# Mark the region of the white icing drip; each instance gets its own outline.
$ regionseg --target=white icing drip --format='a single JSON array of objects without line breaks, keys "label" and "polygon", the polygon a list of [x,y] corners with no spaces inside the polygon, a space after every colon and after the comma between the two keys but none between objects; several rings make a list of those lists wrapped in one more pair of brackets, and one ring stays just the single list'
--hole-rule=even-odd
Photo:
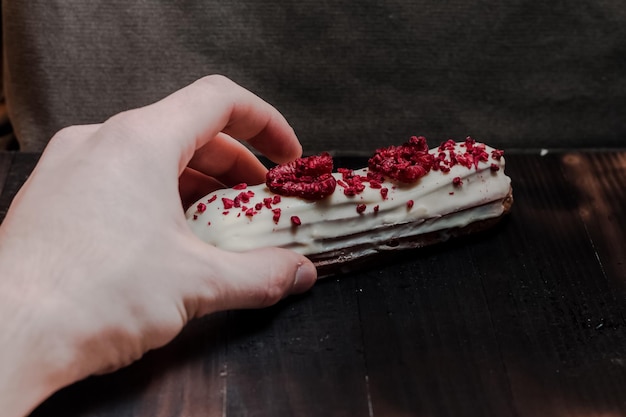
[{"label": "white icing drip", "polygon": [[[199,200],[186,213],[188,223],[194,233],[203,241],[224,249],[234,251],[244,251],[267,246],[275,246],[288,248],[306,255],[315,254],[371,242],[385,242],[392,239],[456,227],[462,227],[476,221],[500,216],[503,212],[502,201],[510,191],[510,178],[504,174],[505,161],[503,157],[498,160],[491,158],[492,148],[486,145],[485,149],[490,159],[470,168],[456,164],[447,173],[433,170],[414,184],[404,184],[386,180],[381,186],[388,188],[387,198],[383,199],[380,189],[374,189],[365,181],[365,191],[352,197],[344,195],[343,189],[339,184],[332,195],[320,201],[310,201],[295,197],[281,196],[281,202],[272,205],[271,210],[262,203],[264,199],[275,195],[263,184],[248,187],[243,190],[229,189],[219,190]],[[242,192],[253,191],[254,195],[249,202],[241,205],[252,209],[257,213],[250,217],[240,208],[225,209],[221,198],[234,199]],[[274,222],[273,208],[281,208],[279,223]],[[301,226],[293,226],[291,216],[297,216],[301,221]],[[455,177],[461,177],[462,185],[456,187],[452,182]],[[198,203],[204,203],[207,207],[203,213],[197,210]],[[366,210],[359,215],[356,208],[361,204],[365,204]],[[458,142],[455,151],[463,154],[465,148]],[[359,175],[366,176],[367,168],[354,171]],[[491,168],[492,163],[498,165],[500,169],[494,172]],[[260,210],[253,209],[257,203],[263,204]],[[410,209],[407,204],[411,199],[414,204]],[[342,178],[342,174],[334,173],[338,180]],[[436,147],[431,153],[439,153]],[[209,202],[214,194],[216,199]],[[373,211],[378,205],[378,212]]]}]

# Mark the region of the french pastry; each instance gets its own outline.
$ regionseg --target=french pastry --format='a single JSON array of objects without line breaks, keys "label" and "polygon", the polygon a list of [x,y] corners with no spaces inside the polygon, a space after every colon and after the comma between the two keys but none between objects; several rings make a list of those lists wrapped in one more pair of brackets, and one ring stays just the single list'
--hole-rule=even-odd
[{"label": "french pastry", "polygon": [[445,241],[450,238],[479,231],[493,225],[510,211],[513,200],[510,178],[504,174],[505,160],[502,151],[468,138],[459,142],[448,140],[429,150],[425,137],[413,137],[405,144],[378,149],[365,168],[354,170],[339,168],[333,173],[333,158],[327,153],[302,158],[270,169],[265,184],[254,185],[240,184],[231,188],[218,190],[199,200],[186,211],[188,225],[200,239],[217,247],[232,251],[245,251],[268,246],[287,248],[305,255],[315,263],[322,276],[352,269],[370,257],[396,250],[422,247]]}]

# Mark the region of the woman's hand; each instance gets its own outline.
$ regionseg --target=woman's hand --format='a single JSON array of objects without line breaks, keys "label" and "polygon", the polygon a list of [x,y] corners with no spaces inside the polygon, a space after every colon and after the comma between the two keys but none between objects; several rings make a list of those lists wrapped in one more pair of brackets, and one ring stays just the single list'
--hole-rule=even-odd
[{"label": "woman's hand", "polygon": [[53,138],[27,182],[16,197],[0,229],[0,409],[9,416],[26,414],[55,390],[92,374],[111,371],[137,360],[145,352],[170,342],[189,320],[218,310],[269,306],[289,294],[307,291],[316,280],[316,270],[306,258],[293,252],[273,248],[238,254],[223,251],[197,240],[187,227],[183,207],[220,184],[263,182],[266,168],[234,137],[245,141],[278,163],[299,157],[302,149],[292,129],[276,109],[223,77],[209,76],[152,105],[118,114],[101,125],[76,126],[64,129]]}]

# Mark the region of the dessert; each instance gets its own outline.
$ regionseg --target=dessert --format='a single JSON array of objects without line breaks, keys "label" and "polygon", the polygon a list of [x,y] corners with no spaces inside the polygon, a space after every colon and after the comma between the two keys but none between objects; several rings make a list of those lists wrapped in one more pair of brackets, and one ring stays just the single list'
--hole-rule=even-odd
[{"label": "dessert", "polygon": [[444,241],[452,237],[481,230],[495,223],[510,210],[512,199],[510,178],[504,174],[505,162],[503,152],[469,138],[461,142],[447,141],[430,150],[424,137],[412,137],[406,144],[379,149],[369,161],[367,167],[356,170],[338,168],[334,173],[332,157],[328,154],[311,156],[269,169],[266,184],[252,185],[240,184],[232,188],[215,191],[188,208],[186,215],[191,230],[205,242],[230,251],[245,251],[267,246],[283,247],[306,255],[319,267],[321,275],[336,272],[372,256],[392,250],[421,247]]}]

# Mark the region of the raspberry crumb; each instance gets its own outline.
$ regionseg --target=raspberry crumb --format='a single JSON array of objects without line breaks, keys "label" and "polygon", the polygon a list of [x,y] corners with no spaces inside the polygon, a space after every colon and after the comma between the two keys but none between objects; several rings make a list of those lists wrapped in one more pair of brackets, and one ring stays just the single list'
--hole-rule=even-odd
[{"label": "raspberry crumb", "polygon": [[370,185],[370,188],[375,189],[381,189],[382,187],[382,183],[376,180],[371,180],[369,181]]},{"label": "raspberry crumb", "polygon": [[387,199],[388,191],[389,191],[388,188],[384,187],[380,189],[380,192],[382,197],[385,201]]},{"label": "raspberry crumb", "polygon": [[239,198],[241,202],[246,203],[248,203],[251,197],[248,192],[241,192],[237,197]]},{"label": "raspberry crumb", "polygon": [[193,220],[197,220],[198,218],[198,217],[195,213],[193,216]]},{"label": "raspberry crumb", "polygon": [[242,190],[248,187],[246,183],[241,183],[232,187],[233,189],[238,190]]},{"label": "raspberry crumb", "polygon": [[373,209],[374,213],[378,213],[379,209],[379,205],[377,205],[373,207]]},{"label": "raspberry crumb", "polygon": [[407,200],[407,208],[410,209],[414,206],[414,202],[413,200],[409,200],[408,202]]},{"label": "raspberry crumb", "polygon": [[256,203],[254,208],[256,209],[254,210],[260,211],[263,207],[263,203],[259,202],[260,203]]},{"label": "raspberry crumb", "polygon": [[277,224],[279,221],[281,214],[281,210],[280,208],[276,208],[272,210],[273,214],[273,221]]},{"label": "raspberry crumb", "polygon": [[454,186],[458,187],[462,185],[462,181],[460,177],[455,177],[452,182]]},{"label": "raspberry crumb", "polygon": [[451,151],[455,150],[456,146],[456,142],[452,139],[448,139],[447,141],[441,143],[438,149],[440,152],[446,150]]},{"label": "raspberry crumb", "polygon": [[354,196],[361,193],[365,189],[365,185],[363,185],[363,181],[367,182],[369,179],[365,177],[355,174],[353,170],[345,168],[338,168],[337,171],[342,174],[342,179],[337,181],[337,184],[344,188],[343,195],[350,196]]},{"label": "raspberry crumb", "polygon": [[494,149],[491,153],[491,155],[492,159],[496,160],[500,160],[504,153],[504,151],[502,150]]},{"label": "raspberry crumb", "polygon": [[196,208],[199,213],[203,213],[206,209],[206,205],[203,203],[199,203]]},{"label": "raspberry crumb", "polygon": [[490,168],[492,172],[496,172],[500,170],[500,166],[498,164],[492,163],[490,166]]},{"label": "raspberry crumb", "polygon": [[222,198],[224,209],[230,209],[234,207],[235,205],[235,204],[234,200],[227,198]]},{"label": "raspberry crumb", "polygon": [[297,216],[291,216],[290,221],[291,219],[291,223],[295,226],[299,226],[301,225],[301,221],[299,217]]},{"label": "raspberry crumb", "polygon": [[272,200],[273,205],[274,204],[277,204],[281,202],[281,196],[279,195],[275,195]]},{"label": "raspberry crumb", "polygon": [[358,204],[356,208],[357,213],[361,214],[362,213],[366,210],[366,205],[364,204]]},{"label": "raspberry crumb", "polygon": [[207,201],[208,204],[211,203],[217,199],[217,195],[215,194],[211,196]]}]

